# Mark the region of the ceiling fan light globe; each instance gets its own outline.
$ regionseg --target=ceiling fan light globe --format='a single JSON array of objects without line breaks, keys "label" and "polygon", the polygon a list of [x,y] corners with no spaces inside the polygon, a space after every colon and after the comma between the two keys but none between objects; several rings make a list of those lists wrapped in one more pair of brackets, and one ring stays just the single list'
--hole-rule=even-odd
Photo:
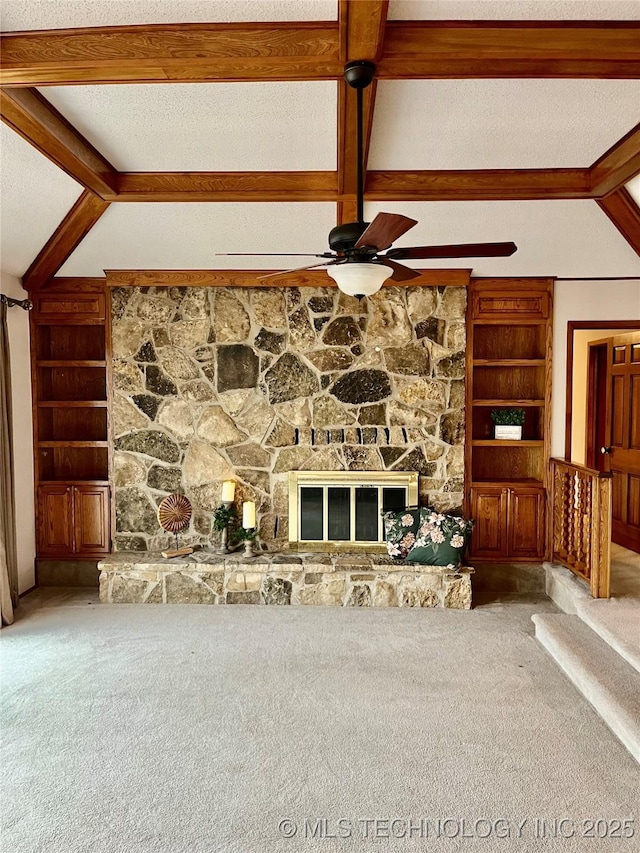
[{"label": "ceiling fan light globe", "polygon": [[383,264],[361,263],[343,263],[328,268],[327,271],[330,277],[334,279],[339,289],[347,295],[359,297],[372,295],[378,291],[382,285],[394,273],[391,268]]}]

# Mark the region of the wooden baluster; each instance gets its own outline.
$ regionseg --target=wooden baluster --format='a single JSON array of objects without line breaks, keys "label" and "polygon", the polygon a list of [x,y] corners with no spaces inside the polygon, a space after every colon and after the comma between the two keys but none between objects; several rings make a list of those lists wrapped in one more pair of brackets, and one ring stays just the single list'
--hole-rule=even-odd
[{"label": "wooden baluster", "polygon": [[575,480],[576,486],[576,512],[577,516],[576,547],[576,568],[583,572],[586,565],[585,561],[586,555],[584,544],[585,514],[585,495],[587,484],[582,474],[579,471]]},{"label": "wooden baluster", "polygon": [[576,558],[575,551],[576,527],[575,490],[575,475],[571,473],[567,480],[568,487],[567,494],[568,524],[567,539],[567,560],[571,565],[575,565]]}]

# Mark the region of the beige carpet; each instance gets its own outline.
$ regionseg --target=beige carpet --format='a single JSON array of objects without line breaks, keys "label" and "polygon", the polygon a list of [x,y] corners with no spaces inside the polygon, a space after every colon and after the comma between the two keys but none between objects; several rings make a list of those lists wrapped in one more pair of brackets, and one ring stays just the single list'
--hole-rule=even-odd
[{"label": "beige carpet", "polygon": [[[513,851],[517,852],[638,851],[638,766],[532,636],[531,613],[554,611],[549,603],[502,603],[467,612],[314,608],[95,605],[79,592],[73,606],[40,607],[2,632],[3,718],[2,799],[3,849],[17,853],[270,853],[312,851]],[[622,833],[612,821],[635,820],[633,839],[584,839],[599,818],[599,832]],[[566,837],[551,838],[553,820],[564,820],[555,831]]]}]

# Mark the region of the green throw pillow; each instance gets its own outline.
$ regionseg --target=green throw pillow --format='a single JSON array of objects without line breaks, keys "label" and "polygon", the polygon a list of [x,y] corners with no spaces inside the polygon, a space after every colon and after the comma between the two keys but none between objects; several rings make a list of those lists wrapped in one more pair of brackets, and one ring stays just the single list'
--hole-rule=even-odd
[{"label": "green throw pillow", "polygon": [[460,517],[439,513],[428,509],[422,511],[419,527],[414,545],[405,557],[407,561],[428,565],[443,566],[450,566],[456,570],[461,564],[466,545],[471,533],[473,522]]},{"label": "green throw pillow", "polygon": [[415,543],[417,532],[421,522],[421,508],[413,507],[395,511],[388,511],[383,514],[383,521],[388,554],[393,557],[400,558],[405,558]]}]

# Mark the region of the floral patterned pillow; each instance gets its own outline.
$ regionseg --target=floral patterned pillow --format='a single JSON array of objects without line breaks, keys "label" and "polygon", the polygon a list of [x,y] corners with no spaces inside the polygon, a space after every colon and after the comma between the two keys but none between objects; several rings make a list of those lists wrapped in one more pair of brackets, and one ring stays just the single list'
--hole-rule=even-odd
[{"label": "floral patterned pillow", "polygon": [[421,522],[421,514],[424,510],[416,507],[395,511],[389,511],[383,514],[384,528],[388,554],[393,557],[400,558],[405,558],[415,543],[417,532]]},{"label": "floral patterned pillow", "polygon": [[414,545],[406,556],[407,561],[428,565],[443,566],[450,566],[456,570],[461,564],[466,545],[470,536],[473,525],[473,521],[456,516],[439,513],[429,509],[422,511]]}]

